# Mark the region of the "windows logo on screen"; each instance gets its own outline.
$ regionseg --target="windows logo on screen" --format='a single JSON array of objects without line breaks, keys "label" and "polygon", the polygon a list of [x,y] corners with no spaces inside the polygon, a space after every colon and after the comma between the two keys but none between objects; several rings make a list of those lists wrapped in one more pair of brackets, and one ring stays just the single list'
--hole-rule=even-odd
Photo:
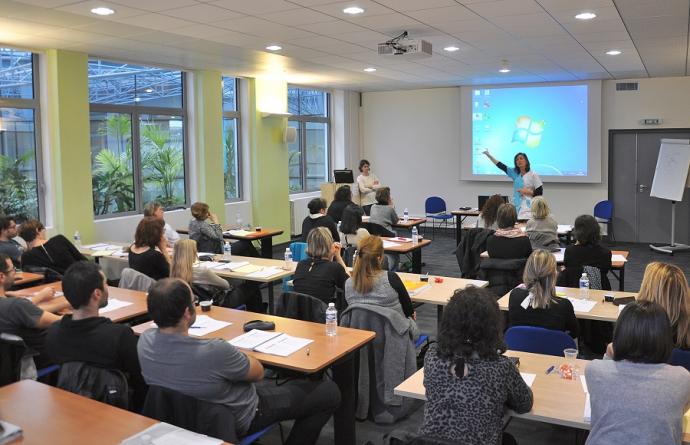
[{"label": "windows logo on screen", "polygon": [[545,125],[544,120],[537,121],[528,116],[522,115],[516,121],[516,128],[513,134],[511,142],[518,142],[522,143],[529,148],[535,148],[540,145]]}]

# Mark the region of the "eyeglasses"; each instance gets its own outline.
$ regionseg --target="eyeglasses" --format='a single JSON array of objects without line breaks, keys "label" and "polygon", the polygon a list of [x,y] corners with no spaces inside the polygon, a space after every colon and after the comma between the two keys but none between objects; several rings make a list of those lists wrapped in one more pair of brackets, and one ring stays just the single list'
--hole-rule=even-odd
[{"label": "eyeglasses", "polygon": [[0,273],[4,273],[6,275],[10,275],[8,274],[13,273],[17,271],[16,267],[13,267],[3,272]]}]

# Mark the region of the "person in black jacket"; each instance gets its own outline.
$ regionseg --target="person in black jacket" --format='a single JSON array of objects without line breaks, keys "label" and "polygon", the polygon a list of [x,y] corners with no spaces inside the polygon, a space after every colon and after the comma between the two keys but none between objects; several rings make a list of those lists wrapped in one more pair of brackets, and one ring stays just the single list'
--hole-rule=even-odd
[{"label": "person in black jacket", "polygon": [[296,292],[307,294],[317,298],[327,303],[334,302],[336,289],[343,290],[345,282],[349,276],[341,254],[341,246],[339,242],[334,242],[328,229],[324,227],[319,227],[312,230],[307,238],[307,253],[309,257],[301,261],[297,264],[293,280],[293,285]]},{"label": "person in black jacket", "polygon": [[27,242],[27,250],[22,254],[21,261],[23,267],[32,266],[49,268],[63,275],[68,267],[77,261],[86,261],[86,259],[72,243],[67,238],[62,235],[57,235],[47,240],[45,227],[39,220],[28,220],[22,224],[19,234]]},{"label": "person in black jacket", "polygon": [[307,238],[311,230],[316,227],[326,227],[331,233],[334,240],[339,240],[339,235],[335,221],[330,216],[326,215],[326,201],[321,198],[314,198],[309,202],[308,206],[310,213],[304,220],[302,226],[302,242],[307,242]]},{"label": "person in black jacket", "polygon": [[601,285],[604,290],[610,290],[611,286],[607,276],[608,271],[612,268],[611,257],[611,251],[605,247],[600,245],[601,236],[599,224],[592,215],[581,215],[576,218],[574,225],[573,233],[576,243],[567,247],[564,254],[564,268],[559,276],[558,285],[566,287],[579,287],[579,279],[583,270],[583,266],[590,266],[599,268],[601,273]]},{"label": "person in black jacket", "polygon": [[357,206],[352,201],[352,192],[349,185],[341,185],[336,191],[334,195],[334,199],[328,208],[327,213],[335,222],[341,221],[342,219],[343,211],[349,206]]},{"label": "person in black jacket", "polygon": [[498,228],[493,235],[488,238],[487,243],[487,250],[490,258],[511,259],[527,258],[532,252],[532,248],[529,239],[521,229],[515,226],[517,219],[516,209],[513,205],[504,203],[499,208],[497,215],[497,222]]}]

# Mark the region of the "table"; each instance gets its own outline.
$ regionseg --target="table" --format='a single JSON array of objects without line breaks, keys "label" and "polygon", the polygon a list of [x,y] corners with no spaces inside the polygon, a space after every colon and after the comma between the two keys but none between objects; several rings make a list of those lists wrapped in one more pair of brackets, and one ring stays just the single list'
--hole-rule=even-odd
[{"label": "table", "polygon": [[79,443],[88,444],[106,443],[116,444],[159,422],[158,421],[68,392],[45,384],[30,380],[23,380],[0,388],[1,419],[19,426],[23,429],[23,438],[10,443],[15,444],[36,444],[71,445]]},{"label": "table", "polygon": [[470,216],[477,217],[482,213],[476,208],[465,210],[452,210],[450,213],[455,216],[456,234],[455,238],[456,240],[456,245],[460,243],[462,234],[462,224],[466,218]]},{"label": "table", "polygon": [[401,217],[396,224],[393,224],[393,227],[398,228],[410,230],[414,227],[426,223],[426,217],[409,217],[406,223]]},{"label": "table", "polygon": [[16,275],[13,287],[17,288],[20,287],[43,280],[44,276],[43,274],[27,272],[23,272]]},{"label": "table", "polygon": [[[570,427],[589,430],[591,426],[589,422],[584,421],[584,410],[586,397],[580,380],[567,380],[561,379],[558,373],[545,374],[546,370],[553,365],[557,367],[565,360],[560,357],[515,351],[506,351],[505,355],[520,358],[520,372],[537,374],[532,386],[534,401],[532,410],[527,413],[519,414],[509,411],[510,415],[521,418]],[[426,400],[423,382],[423,368],[414,374],[395,388],[394,394],[417,399]],[[684,416],[684,428],[683,443],[690,443],[690,434],[686,431],[690,418],[690,410]],[[582,374],[590,361],[577,359]]]},{"label": "table", "polygon": [[[604,295],[612,295],[616,298],[633,296],[637,299],[637,293],[589,289],[585,291],[577,288],[556,287],[557,293],[566,293],[562,297],[582,298],[584,294],[589,299],[597,302],[590,312],[583,312],[575,311],[576,318],[594,320],[608,322],[616,322],[620,311],[619,307],[609,302],[604,302]],[[503,311],[508,311],[510,291],[498,300],[499,308]]]},{"label": "table", "polygon": [[[273,258],[273,253],[272,238],[275,236],[285,233],[282,229],[274,228],[263,228],[259,231],[247,231],[247,234],[237,235],[230,234],[225,232],[236,229],[236,225],[225,224],[221,226],[224,233],[224,238],[253,241],[258,240],[260,241],[260,253],[263,258]],[[175,230],[181,234],[188,234],[188,229],[184,228],[179,228]]]},{"label": "table", "polygon": [[[229,322],[233,324],[210,334],[206,338],[221,338],[227,341],[242,334],[244,322],[258,319],[275,322],[277,331],[300,337],[314,339],[312,343],[287,357],[283,357],[245,350],[242,351],[267,365],[293,370],[307,374],[318,372],[332,366],[334,381],[341,390],[341,404],[334,416],[335,444],[340,445],[354,445],[356,436],[355,431],[355,408],[356,394],[354,353],[375,337],[375,332],[339,327],[337,336],[330,337],[325,334],[325,325],[263,314],[248,312],[214,306],[210,312],[203,312],[197,307],[197,315],[207,315],[215,319]],[[139,334],[151,327],[151,321],[134,327],[134,332]]]},{"label": "table", "polygon": [[[109,286],[109,298],[130,302],[130,305],[102,313],[101,315],[110,319],[114,322],[122,322],[146,314],[147,310],[146,293],[138,291]],[[18,296],[29,296],[47,287],[51,287],[57,291],[62,291],[62,282],[53,282],[55,283],[45,284],[15,291]],[[66,300],[64,296],[58,298]]]},{"label": "table", "polygon": [[412,272],[417,274],[421,273],[422,263],[422,248],[430,244],[432,242],[427,239],[420,239],[416,245],[411,242],[396,242],[395,243],[396,238],[382,237],[382,240],[394,242],[395,246],[384,247],[384,251],[387,253],[392,253],[405,254],[412,253]]}]

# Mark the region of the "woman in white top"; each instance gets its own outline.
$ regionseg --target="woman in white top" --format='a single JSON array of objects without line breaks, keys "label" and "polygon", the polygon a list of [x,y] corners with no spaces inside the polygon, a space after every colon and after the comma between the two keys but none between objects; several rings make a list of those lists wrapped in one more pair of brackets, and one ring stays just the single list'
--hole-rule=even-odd
[{"label": "woman in white top", "polygon": [[179,278],[191,285],[195,284],[214,287],[224,290],[230,289],[229,283],[208,269],[201,267],[193,267],[198,260],[198,254],[196,245],[196,241],[188,239],[177,241],[174,247],[170,276],[173,278]]},{"label": "woman in white top", "polygon": [[519,220],[527,220],[531,218],[531,211],[530,209],[532,197],[543,195],[543,184],[538,175],[530,169],[530,163],[526,154],[521,152],[516,154],[514,158],[514,168],[509,168],[504,164],[493,157],[487,149],[483,153],[500,169],[504,171],[513,181],[513,203],[516,208]]},{"label": "woman in white top", "polygon": [[366,215],[369,215],[371,207],[376,201],[375,197],[377,189],[381,187],[379,180],[370,170],[370,164],[368,160],[362,159],[359,164],[359,171],[362,173],[357,177],[357,181],[361,200],[361,205]]}]

